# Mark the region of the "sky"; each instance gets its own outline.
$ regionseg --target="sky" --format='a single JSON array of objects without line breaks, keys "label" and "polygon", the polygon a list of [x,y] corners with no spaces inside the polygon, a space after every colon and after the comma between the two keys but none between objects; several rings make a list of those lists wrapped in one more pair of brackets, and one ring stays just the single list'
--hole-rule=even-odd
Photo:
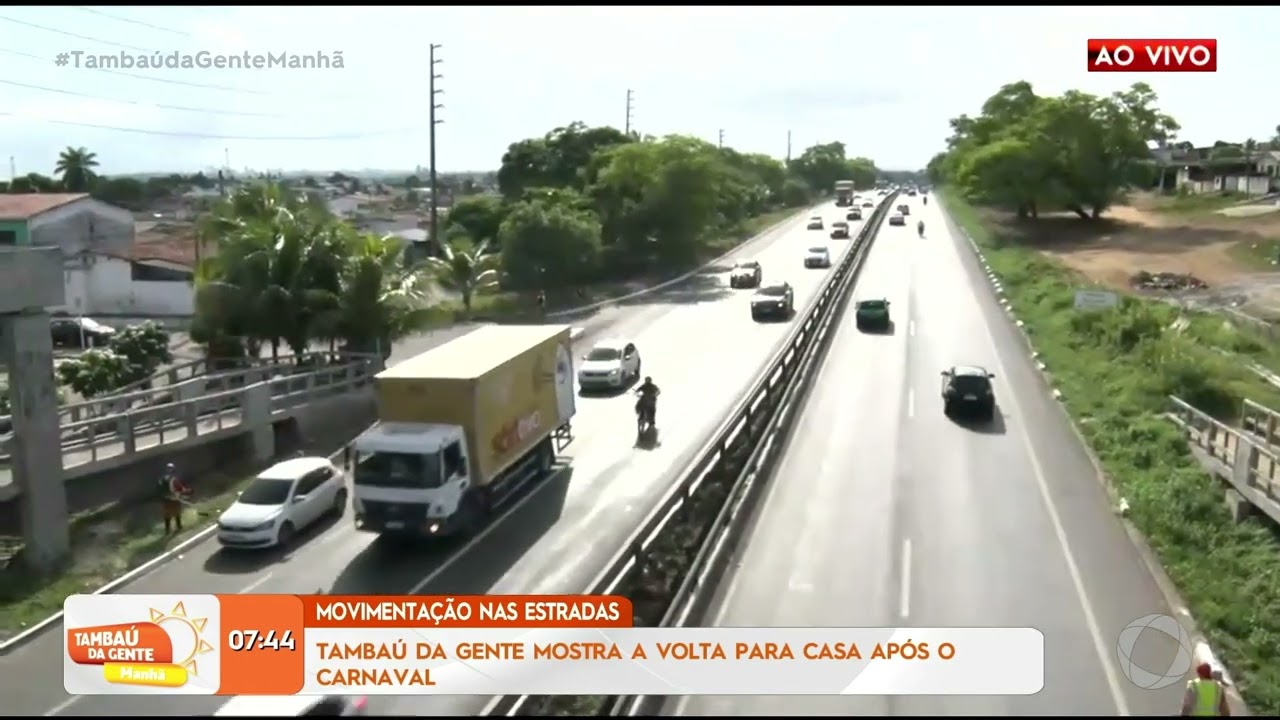
[{"label": "sky", "polygon": [[[0,135],[18,173],[51,173],[59,150],[80,145],[98,154],[101,173],[188,172],[225,166],[258,170],[405,169],[429,165],[428,45],[441,44],[437,164],[441,171],[495,170],[508,144],[578,120],[591,125],[625,125],[627,89],[634,91],[633,128],[647,134],[687,133],[743,150],[785,157],[789,131],[794,154],[815,143],[840,140],[852,156],[866,156],[887,169],[919,169],[944,145],[950,117],[973,112],[1002,84],[1026,79],[1043,95],[1072,89],[1108,94],[1138,80],[1150,83],[1191,142],[1271,138],[1280,119],[1280,93],[1275,92],[1275,29],[1280,27],[1280,8],[1132,7],[941,8],[933,7],[557,7],[10,7],[0,8]],[[1219,68],[1215,74],[1086,73],[1086,40],[1090,38],[1208,37],[1219,41]],[[208,59],[229,54],[323,56],[329,68],[144,68],[106,72],[88,67],[100,55],[150,56],[155,52]],[[65,66],[55,64],[58,53],[70,54]]]}]

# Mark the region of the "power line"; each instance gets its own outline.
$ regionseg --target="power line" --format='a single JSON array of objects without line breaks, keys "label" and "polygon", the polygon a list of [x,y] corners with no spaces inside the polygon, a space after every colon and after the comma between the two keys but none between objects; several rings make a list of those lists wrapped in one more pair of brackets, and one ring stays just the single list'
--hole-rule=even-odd
[{"label": "power line", "polygon": [[283,141],[292,142],[352,140],[386,136],[415,132],[419,128],[410,128],[319,136],[245,136],[166,131],[137,128],[128,128],[62,120],[4,112],[0,112],[0,117],[8,117],[18,119],[30,119],[48,123],[134,134],[193,139],[255,141]]},{"label": "power line", "polygon": [[279,114],[245,111],[224,110],[207,108],[182,106],[112,98],[51,87],[0,79],[0,84],[82,98],[105,101],[141,107],[152,107],[166,110],[186,112],[194,112],[206,114],[266,118],[281,118],[285,116]]},{"label": "power line", "polygon": [[191,33],[145,22],[117,15],[89,7],[78,6],[74,8],[83,12],[107,18],[121,22],[132,24],[182,36],[190,37]]},{"label": "power line", "polygon": [[124,49],[133,50],[148,53],[154,52],[154,49],[124,44],[89,36],[81,35],[56,28],[49,27],[5,16],[0,16],[0,21],[4,21],[50,32],[91,42],[118,47]]},{"label": "power line", "polygon": [[[214,84],[183,81],[115,70],[100,68],[90,68],[96,71],[137,79],[171,85],[214,90],[260,96],[269,96],[267,92]],[[12,49],[0,48],[0,53],[8,54],[48,63],[50,58]]]}]

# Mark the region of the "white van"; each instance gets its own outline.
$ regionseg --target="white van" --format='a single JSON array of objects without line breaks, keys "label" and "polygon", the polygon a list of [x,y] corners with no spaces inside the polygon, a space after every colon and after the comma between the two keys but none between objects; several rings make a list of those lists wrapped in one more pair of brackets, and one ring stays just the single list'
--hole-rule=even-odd
[{"label": "white van", "polygon": [[329,695],[328,696],[234,696],[213,714],[216,716],[361,716],[367,713],[367,697],[357,696]]}]

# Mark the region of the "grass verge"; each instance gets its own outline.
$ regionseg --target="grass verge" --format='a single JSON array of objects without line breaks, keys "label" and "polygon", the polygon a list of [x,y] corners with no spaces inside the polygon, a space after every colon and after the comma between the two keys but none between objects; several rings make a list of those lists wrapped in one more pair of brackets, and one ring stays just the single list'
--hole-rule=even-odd
[{"label": "grass verge", "polygon": [[1067,408],[1103,464],[1115,492],[1130,501],[1130,519],[1145,536],[1187,602],[1199,625],[1230,668],[1253,713],[1273,716],[1280,713],[1280,557],[1276,529],[1265,519],[1233,523],[1223,502],[1221,484],[1208,476],[1191,454],[1177,427],[1161,417],[1171,393],[1222,419],[1236,420],[1243,397],[1280,408],[1278,392],[1252,374],[1236,359],[1213,351],[1214,346],[1249,357],[1272,357],[1274,351],[1215,314],[1187,314],[1188,324],[1177,323],[1179,309],[1157,301],[1124,296],[1116,311],[1081,314],[1073,310],[1073,293],[1089,282],[982,221],[979,211],[945,191],[937,193],[955,221],[982,247],[987,262],[1003,283],[1005,294],[1060,388]]},{"label": "grass verge", "polygon": [[[0,570],[0,641],[22,631],[61,609],[67,595],[93,591],[191,537],[232,502],[254,473],[247,472],[200,477],[194,486],[201,493],[185,518],[184,532],[165,535],[157,503],[131,504],[119,503],[77,515],[71,520],[72,552],[68,563],[51,574],[37,575],[27,570],[17,557]],[[769,227],[797,213],[802,208],[787,208],[749,219],[741,227],[706,246],[693,268],[726,252]],[[631,282],[603,284],[586,288],[580,297],[576,292],[548,298],[548,309],[578,306],[630,294],[662,279],[639,279]],[[525,317],[530,299],[511,294],[477,297],[472,313],[501,317]],[[447,306],[441,309],[441,323],[453,321],[462,308]],[[668,274],[670,278],[686,272],[689,268]]]},{"label": "grass verge", "polygon": [[198,493],[191,508],[184,515],[184,531],[177,533],[165,534],[158,503],[131,504],[119,503],[76,515],[71,522],[72,555],[65,565],[48,574],[34,574],[16,557],[0,573],[0,639],[7,639],[61,610],[66,596],[92,592],[124,573],[141,565],[177,545],[209,525],[209,520],[228,506],[253,475],[249,473],[203,476],[195,486]]}]

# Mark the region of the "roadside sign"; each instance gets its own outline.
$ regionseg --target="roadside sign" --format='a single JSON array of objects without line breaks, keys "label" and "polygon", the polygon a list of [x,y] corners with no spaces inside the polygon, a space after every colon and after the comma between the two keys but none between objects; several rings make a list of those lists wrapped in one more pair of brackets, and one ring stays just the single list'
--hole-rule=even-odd
[{"label": "roadside sign", "polygon": [[1087,290],[1078,290],[1075,292],[1074,307],[1078,310],[1086,311],[1108,309],[1117,305],[1118,299],[1116,293],[1107,291]]}]

